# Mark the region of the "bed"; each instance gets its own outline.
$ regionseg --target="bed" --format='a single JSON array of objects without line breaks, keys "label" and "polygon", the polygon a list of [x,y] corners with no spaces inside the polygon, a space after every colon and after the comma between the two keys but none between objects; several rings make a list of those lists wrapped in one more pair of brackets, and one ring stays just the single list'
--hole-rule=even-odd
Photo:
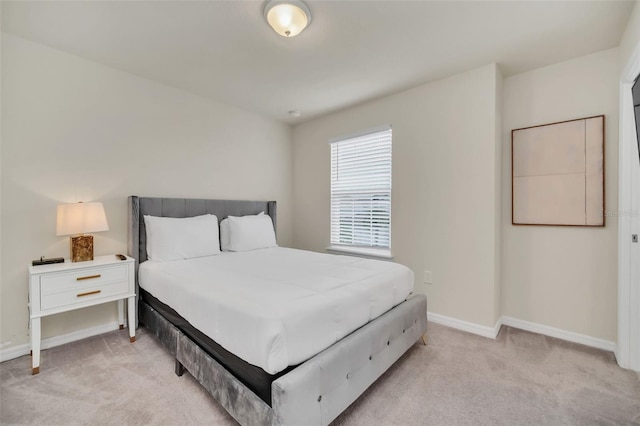
[{"label": "bed", "polygon": [[[207,324],[198,321],[198,315],[192,315],[182,302],[176,298],[166,304],[167,299],[162,290],[164,276],[178,276],[186,282],[197,282],[200,269],[205,276],[209,268],[220,268],[220,262],[230,263],[230,259],[276,265],[270,269],[261,269],[254,281],[268,281],[269,277],[277,276],[285,282],[295,281],[296,265],[308,262],[314,268],[339,276],[368,267],[375,267],[379,262],[362,262],[355,258],[335,256],[339,264],[328,269],[324,255],[279,248],[267,249],[252,253],[225,255],[180,264],[181,272],[175,270],[176,265],[154,265],[147,261],[147,239],[144,216],[184,218],[212,213],[220,220],[229,216],[256,215],[264,211],[276,227],[276,202],[158,198],[130,196],[129,201],[129,255],[136,259],[136,289],[139,321],[156,335],[176,358],[176,374],[181,375],[187,370],[241,424],[249,425],[290,424],[328,424],[342,412],[426,332],[426,298],[422,295],[405,296],[401,285],[399,290],[384,296],[366,296],[370,302],[369,310],[380,310],[375,317],[356,329],[337,336],[336,341],[317,353],[314,344],[321,348],[328,345],[313,333],[302,344],[271,353],[252,355],[263,346],[275,346],[270,343],[261,344],[258,338],[243,339],[252,327],[237,328],[235,349],[227,350],[234,333],[227,332],[227,324],[233,323],[235,328],[245,320],[241,317],[218,317],[224,306],[212,309],[213,326],[206,332]],[[296,331],[293,326],[301,321],[293,317],[284,327],[291,335],[284,340],[295,341],[292,336],[304,337],[304,330],[320,327],[326,320],[318,321],[313,328],[313,321]],[[350,292],[358,294],[375,286],[376,274],[367,273],[365,281],[360,276],[358,286],[352,285]],[[146,290],[139,287],[139,277],[144,280]],[[249,316],[260,307],[246,309]],[[307,287],[287,291],[310,291]],[[262,318],[255,324],[270,324]],[[342,292],[339,297],[348,299],[348,293]],[[330,299],[332,294],[322,294],[323,299]],[[284,300],[281,307],[294,305]],[[339,310],[357,312],[358,308]],[[375,298],[385,301],[376,305]],[[248,347],[255,352],[242,352]],[[312,354],[303,353],[308,347]],[[268,342],[283,340],[277,337]],[[395,305],[390,309],[385,303]],[[346,323],[351,318],[341,318]],[[228,279],[237,279],[235,274]],[[183,312],[188,319],[177,312]]]}]

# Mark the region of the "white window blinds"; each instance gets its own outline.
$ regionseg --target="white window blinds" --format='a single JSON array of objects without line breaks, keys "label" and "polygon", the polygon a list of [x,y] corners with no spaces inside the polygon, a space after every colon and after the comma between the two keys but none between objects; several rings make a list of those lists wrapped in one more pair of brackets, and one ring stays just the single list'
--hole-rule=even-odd
[{"label": "white window blinds", "polygon": [[331,140],[331,245],[340,245],[384,249],[391,249],[391,194],[392,172],[392,131],[390,126],[386,126],[382,129],[377,129],[353,136]]}]

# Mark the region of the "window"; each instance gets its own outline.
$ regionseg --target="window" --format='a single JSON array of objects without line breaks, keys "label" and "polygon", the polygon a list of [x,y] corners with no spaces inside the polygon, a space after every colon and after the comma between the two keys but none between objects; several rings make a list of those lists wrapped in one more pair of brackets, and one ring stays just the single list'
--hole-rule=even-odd
[{"label": "window", "polygon": [[392,171],[392,131],[390,125],[385,127],[366,131],[353,136],[331,139],[331,249],[357,252],[390,257],[391,237],[391,193]]}]

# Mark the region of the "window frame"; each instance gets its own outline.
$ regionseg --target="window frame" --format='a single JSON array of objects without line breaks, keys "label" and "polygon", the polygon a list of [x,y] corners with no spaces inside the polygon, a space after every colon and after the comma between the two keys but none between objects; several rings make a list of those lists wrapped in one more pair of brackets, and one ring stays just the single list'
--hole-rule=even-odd
[{"label": "window frame", "polygon": [[[326,249],[331,252],[335,252],[375,258],[390,259],[394,258],[391,252],[392,242],[391,234],[392,228],[392,181],[393,163],[392,159],[393,149],[393,134],[391,125],[384,125],[333,138],[331,138],[328,142],[331,147],[330,162],[331,167],[330,172],[330,244]],[[334,167],[338,167],[334,164],[335,158],[333,152],[333,148],[334,144],[342,144],[357,143],[357,139],[365,136],[388,132],[388,151],[384,153],[386,161],[388,157],[388,164],[381,168],[388,167],[388,174],[384,173],[384,179],[388,179],[388,188],[381,188],[377,194],[383,193],[383,197],[388,197],[388,226],[384,229],[387,235],[388,245],[380,246],[359,245],[355,244],[337,242],[334,238],[336,234],[334,227],[339,220],[334,217],[334,213],[337,208],[334,204],[336,198],[334,187]]]}]

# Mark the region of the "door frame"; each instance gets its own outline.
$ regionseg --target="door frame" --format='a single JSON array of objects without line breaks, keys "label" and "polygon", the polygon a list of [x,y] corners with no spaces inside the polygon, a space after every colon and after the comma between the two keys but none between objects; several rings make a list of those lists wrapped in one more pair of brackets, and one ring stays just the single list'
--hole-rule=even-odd
[{"label": "door frame", "polygon": [[632,243],[631,235],[640,233],[640,170],[632,91],[633,82],[640,74],[640,43],[638,43],[620,76],[620,108],[618,175],[618,209],[616,213],[618,220],[618,339],[616,353],[618,364],[622,367],[640,371],[640,243]]}]

